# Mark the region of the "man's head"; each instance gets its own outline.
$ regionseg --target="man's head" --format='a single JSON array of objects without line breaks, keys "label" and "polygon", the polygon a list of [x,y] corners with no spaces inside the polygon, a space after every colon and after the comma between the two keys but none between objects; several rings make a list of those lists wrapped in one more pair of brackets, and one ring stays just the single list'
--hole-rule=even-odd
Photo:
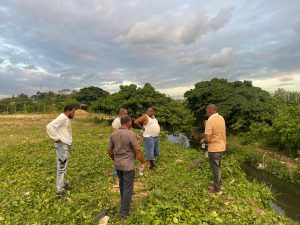
[{"label": "man's head", "polygon": [[123,127],[125,127],[130,128],[132,124],[132,121],[130,117],[131,116],[125,115],[120,118],[122,128]]},{"label": "man's head", "polygon": [[154,111],[153,107],[148,107],[146,113],[149,117],[152,117],[154,115]]},{"label": "man's head", "polygon": [[216,105],[212,104],[209,104],[206,108],[206,115],[209,117],[214,114],[217,113],[217,109]]},{"label": "man's head", "polygon": [[64,113],[68,118],[73,119],[73,118],[75,114],[75,107],[71,105],[66,105],[64,108]]},{"label": "man's head", "polygon": [[122,107],[119,111],[118,116],[121,117],[127,115],[128,115],[128,113],[127,109],[123,108]]}]

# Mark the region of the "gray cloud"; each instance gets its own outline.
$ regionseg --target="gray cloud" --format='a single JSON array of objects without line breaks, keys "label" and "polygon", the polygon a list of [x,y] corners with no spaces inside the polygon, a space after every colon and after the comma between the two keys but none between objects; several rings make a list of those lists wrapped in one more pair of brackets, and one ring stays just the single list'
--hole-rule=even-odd
[{"label": "gray cloud", "polygon": [[181,39],[185,44],[190,44],[195,42],[203,35],[209,32],[210,31],[216,31],[220,29],[226,25],[231,19],[232,15],[231,14],[232,9],[221,9],[216,17],[215,17],[210,20],[207,19],[205,12],[200,12],[192,23],[187,24],[182,30]]},{"label": "gray cloud", "polygon": [[177,0],[130,1],[110,0],[99,1],[93,0],[70,0],[66,1],[50,0],[13,0],[2,0],[0,4],[0,95],[22,92],[33,93],[42,86],[44,90],[57,90],[65,88],[79,88],[90,85],[96,85],[116,92],[118,85],[132,82],[141,85],[148,81],[161,90],[176,87],[191,86],[196,82],[214,77],[223,77],[231,80],[240,79],[261,79],[282,73],[300,73],[300,9],[298,0],[279,1],[275,0],[271,4],[266,1],[254,1],[238,0],[198,3],[193,1]]}]

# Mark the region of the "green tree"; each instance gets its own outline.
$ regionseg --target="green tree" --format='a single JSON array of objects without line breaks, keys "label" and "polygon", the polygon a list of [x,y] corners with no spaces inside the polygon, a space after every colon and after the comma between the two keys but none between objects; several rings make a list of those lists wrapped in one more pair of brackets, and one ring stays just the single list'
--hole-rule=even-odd
[{"label": "green tree", "polygon": [[88,104],[88,105],[92,102],[100,98],[103,98],[109,95],[110,94],[106,91],[98,87],[92,86],[88,87],[87,87],[80,89],[78,93],[76,93],[76,99],[81,103]]},{"label": "green tree", "polygon": [[144,87],[140,88],[133,84],[125,86],[121,84],[119,92],[109,95],[104,98],[99,99],[92,105],[92,109],[96,111],[111,114],[117,114],[117,112],[120,108],[124,108],[128,109],[128,113],[135,119],[145,113],[147,107],[152,106],[155,110],[155,115],[159,121],[162,127],[163,127],[169,131],[175,132],[178,131],[190,131],[193,120],[192,113],[188,110],[184,101],[175,100],[157,91],[149,83],[145,83]]},{"label": "green tree", "polygon": [[280,88],[279,89],[275,91],[273,96],[276,101],[277,99],[278,106],[283,105],[299,105],[300,103],[300,92],[287,91],[287,90]]},{"label": "green tree", "polygon": [[239,81],[229,82],[225,79],[215,78],[209,81],[204,81],[196,83],[194,89],[187,91],[184,95],[188,103],[189,107],[200,121],[206,119],[205,109],[208,104],[212,103],[217,105],[219,113],[224,116],[228,127],[230,127],[237,131],[247,131],[253,122],[264,122],[271,123],[271,119],[273,114],[273,102],[269,93],[257,87],[253,87],[251,81]]},{"label": "green tree", "polygon": [[292,106],[280,108],[276,114],[269,132],[266,135],[266,142],[268,146],[271,146],[290,155],[295,156],[300,156],[300,105],[295,105],[297,106]]}]

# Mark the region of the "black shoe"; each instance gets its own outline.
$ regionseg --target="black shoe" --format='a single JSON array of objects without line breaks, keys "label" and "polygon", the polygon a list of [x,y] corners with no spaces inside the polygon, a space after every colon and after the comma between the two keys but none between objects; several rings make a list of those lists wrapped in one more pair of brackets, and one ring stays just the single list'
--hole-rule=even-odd
[{"label": "black shoe", "polygon": [[129,217],[134,215],[134,213],[132,212],[128,212],[128,214],[120,214],[119,212],[118,217],[121,219],[125,219]]},{"label": "black shoe", "polygon": [[64,187],[65,190],[69,190],[73,189],[73,187],[67,183],[66,183]]},{"label": "black shoe", "polygon": [[155,165],[154,162],[152,162],[149,168],[151,170],[155,169]]},{"label": "black shoe", "polygon": [[67,198],[64,191],[60,192],[58,192],[57,195],[58,198],[64,201],[68,199]]}]

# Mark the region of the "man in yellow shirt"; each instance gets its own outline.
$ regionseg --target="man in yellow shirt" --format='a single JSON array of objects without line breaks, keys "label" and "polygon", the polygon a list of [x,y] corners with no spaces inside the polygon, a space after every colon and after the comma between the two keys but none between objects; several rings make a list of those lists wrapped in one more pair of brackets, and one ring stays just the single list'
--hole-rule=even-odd
[{"label": "man in yellow shirt", "polygon": [[221,161],[223,156],[226,149],[226,130],[225,121],[223,117],[217,113],[217,107],[213,104],[209,104],[206,109],[206,113],[208,117],[205,127],[205,137],[200,142],[208,145],[208,154],[209,160],[213,175],[214,182],[213,186],[209,188],[209,194],[221,194],[222,187],[221,180]]}]

